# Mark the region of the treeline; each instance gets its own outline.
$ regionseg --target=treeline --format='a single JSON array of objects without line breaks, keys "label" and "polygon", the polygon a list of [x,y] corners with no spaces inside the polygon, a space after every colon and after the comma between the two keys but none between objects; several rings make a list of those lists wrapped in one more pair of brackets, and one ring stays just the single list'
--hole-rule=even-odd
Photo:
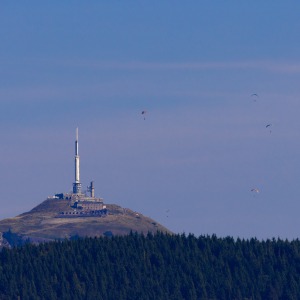
[{"label": "treeline", "polygon": [[3,249],[0,255],[0,299],[98,299],[227,299],[300,299],[300,240],[284,241],[279,239],[260,241],[256,239],[244,240],[229,238],[219,238],[215,236],[169,235],[162,233],[143,235],[133,234],[126,236],[118,236],[98,238],[89,238],[41,244],[37,246],[29,244],[11,249]]}]

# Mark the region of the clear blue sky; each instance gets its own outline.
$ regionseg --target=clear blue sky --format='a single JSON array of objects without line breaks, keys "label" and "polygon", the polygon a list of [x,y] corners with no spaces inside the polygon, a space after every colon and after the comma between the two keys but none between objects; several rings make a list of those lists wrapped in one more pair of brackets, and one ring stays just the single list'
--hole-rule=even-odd
[{"label": "clear blue sky", "polygon": [[[94,180],[97,194],[107,202],[130,208],[151,217],[178,233],[215,234],[222,236],[269,238],[276,237],[292,239],[300,236],[300,155],[300,40],[299,1],[168,1],[71,1],[2,1],[0,5],[0,109],[0,146],[1,218],[11,217],[29,210],[54,193],[70,191],[74,178],[74,149],[75,127],[79,127],[81,174],[83,186]],[[141,114],[141,110],[148,110],[145,121]],[[250,192],[257,187],[261,193]]]}]

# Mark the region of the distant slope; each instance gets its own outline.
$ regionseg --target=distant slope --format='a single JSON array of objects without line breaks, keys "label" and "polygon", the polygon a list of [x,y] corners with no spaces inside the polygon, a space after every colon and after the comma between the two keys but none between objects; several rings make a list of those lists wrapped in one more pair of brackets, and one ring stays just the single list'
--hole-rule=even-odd
[{"label": "distant slope", "polygon": [[11,231],[18,234],[24,239],[28,239],[32,241],[36,241],[51,240],[69,238],[73,236],[79,236],[83,237],[88,236],[101,236],[109,234],[118,235],[125,235],[130,233],[130,231],[142,233],[150,232],[154,233],[158,231],[171,233],[168,229],[150,218],[126,208],[126,209],[114,204],[106,204],[108,211],[107,217],[79,217],[59,218],[59,212],[71,210],[69,200],[51,199],[47,199],[30,211],[15,217],[6,219],[0,221],[0,232],[4,232]]}]

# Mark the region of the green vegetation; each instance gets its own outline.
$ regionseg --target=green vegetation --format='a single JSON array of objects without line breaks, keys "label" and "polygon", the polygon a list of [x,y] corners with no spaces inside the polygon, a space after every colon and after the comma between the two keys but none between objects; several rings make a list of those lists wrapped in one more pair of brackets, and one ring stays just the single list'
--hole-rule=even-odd
[{"label": "green vegetation", "polygon": [[244,240],[229,238],[219,238],[215,236],[171,235],[162,233],[143,235],[132,233],[126,236],[119,236],[78,239],[46,243],[38,245],[27,244],[13,249],[3,249],[0,255],[0,299],[76,299],[266,299],[300,299],[300,240],[291,241],[275,240],[260,241],[256,239]]}]

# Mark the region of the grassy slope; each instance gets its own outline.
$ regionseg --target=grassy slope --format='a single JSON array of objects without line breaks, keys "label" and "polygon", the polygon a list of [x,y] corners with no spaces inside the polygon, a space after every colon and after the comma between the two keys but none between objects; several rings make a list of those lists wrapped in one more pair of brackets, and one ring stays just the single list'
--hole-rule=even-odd
[{"label": "grassy slope", "polygon": [[32,240],[41,239],[59,239],[69,237],[74,235],[85,236],[100,236],[107,231],[111,231],[115,235],[121,235],[128,234],[131,230],[144,233],[157,231],[170,232],[169,230],[153,220],[129,209],[124,209],[118,205],[110,204],[106,204],[109,214],[105,217],[89,217],[67,218],[57,218],[58,213],[62,211],[66,211],[70,209],[68,200],[48,199],[29,211],[13,218],[5,219],[0,221],[0,231],[4,232],[10,229],[13,232],[32,239]]}]

